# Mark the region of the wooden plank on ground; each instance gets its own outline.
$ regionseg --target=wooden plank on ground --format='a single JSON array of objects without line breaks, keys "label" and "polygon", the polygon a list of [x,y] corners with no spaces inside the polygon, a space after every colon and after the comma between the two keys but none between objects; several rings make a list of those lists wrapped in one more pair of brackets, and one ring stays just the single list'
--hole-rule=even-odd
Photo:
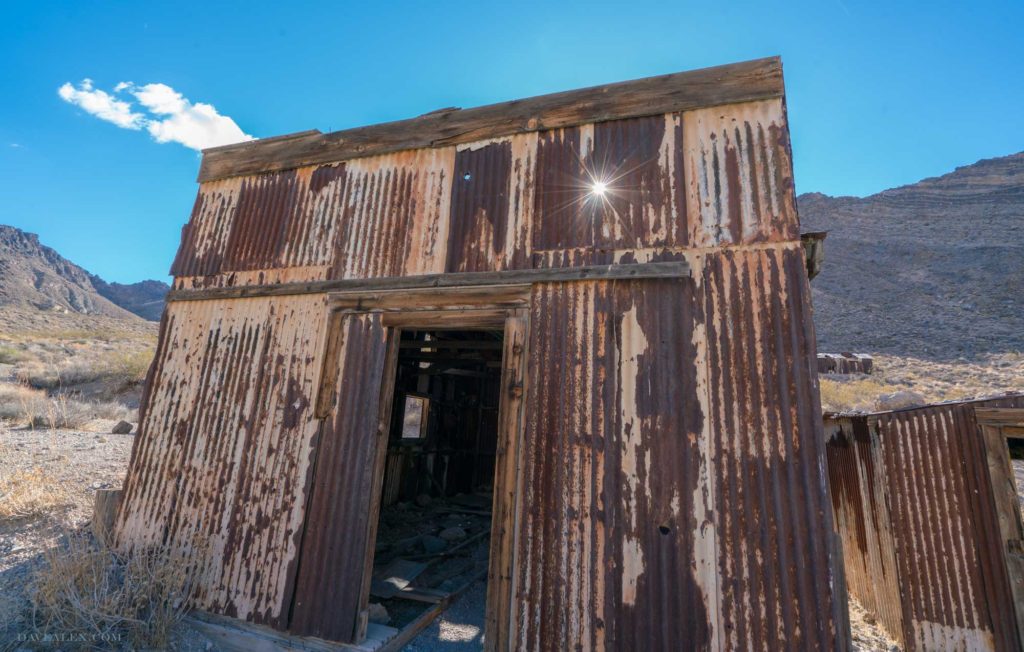
[{"label": "wooden plank on ground", "polygon": [[293,650],[307,652],[372,652],[379,649],[398,634],[399,630],[381,625],[371,624],[365,640],[358,644],[345,644],[326,641],[317,638],[297,636],[240,620],[203,612],[192,612],[185,620],[186,624],[204,635],[214,643],[218,649],[227,652],[277,652]]}]

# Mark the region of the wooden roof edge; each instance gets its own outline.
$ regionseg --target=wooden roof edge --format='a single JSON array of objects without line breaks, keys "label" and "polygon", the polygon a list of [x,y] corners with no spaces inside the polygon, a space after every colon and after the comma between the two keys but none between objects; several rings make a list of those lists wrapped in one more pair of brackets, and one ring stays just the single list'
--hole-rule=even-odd
[{"label": "wooden roof edge", "polygon": [[236,176],[284,170],[406,150],[445,146],[530,132],[604,121],[661,114],[735,103],[782,97],[784,93],[781,57],[776,56],[754,60],[562,92],[467,109],[445,109],[428,113],[415,118],[327,133],[313,130],[204,150],[198,179],[200,183]]}]

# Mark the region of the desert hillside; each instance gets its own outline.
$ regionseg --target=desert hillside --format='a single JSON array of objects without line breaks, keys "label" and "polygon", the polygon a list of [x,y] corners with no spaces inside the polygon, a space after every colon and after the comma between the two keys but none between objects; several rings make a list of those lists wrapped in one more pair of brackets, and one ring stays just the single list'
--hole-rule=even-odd
[{"label": "desert hillside", "polygon": [[40,315],[85,315],[131,321],[137,317],[152,320],[159,319],[164,295],[168,289],[167,284],[159,281],[145,281],[133,284],[108,283],[64,258],[53,249],[40,243],[38,236],[10,226],[0,225],[0,326],[14,326],[12,316],[36,318]]},{"label": "desert hillside", "polygon": [[1024,152],[1010,156],[983,160],[945,175],[862,198],[805,194],[797,197],[803,230],[828,230],[825,267],[812,284],[816,326],[820,351],[858,351],[889,354],[939,361],[984,359],[990,356],[1024,351]]}]

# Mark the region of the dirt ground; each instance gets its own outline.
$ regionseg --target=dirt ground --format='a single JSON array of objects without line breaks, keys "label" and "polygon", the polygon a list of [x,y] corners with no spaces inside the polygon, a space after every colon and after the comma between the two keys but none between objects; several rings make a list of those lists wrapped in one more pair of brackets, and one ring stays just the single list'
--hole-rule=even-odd
[{"label": "dirt ground", "polygon": [[[98,489],[121,488],[135,435],[115,435],[109,433],[116,421],[97,420],[76,431],[65,430],[12,428],[0,422],[0,468],[5,473],[40,470],[41,476],[60,488],[63,505],[50,510],[47,515],[20,519],[0,519],[0,650],[20,650],[19,639],[25,635],[25,616],[29,607],[27,592],[36,569],[42,561],[44,551],[53,546],[68,532],[87,527],[92,515],[94,495]],[[171,649],[185,652],[214,651],[212,643],[196,632],[182,627]]]}]

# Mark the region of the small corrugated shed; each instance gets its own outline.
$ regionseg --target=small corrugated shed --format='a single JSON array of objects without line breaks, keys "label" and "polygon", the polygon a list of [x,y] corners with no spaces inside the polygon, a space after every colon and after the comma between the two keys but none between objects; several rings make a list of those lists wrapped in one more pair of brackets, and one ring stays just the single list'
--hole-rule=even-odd
[{"label": "small corrugated shed", "polygon": [[1017,650],[1021,649],[985,450],[975,416],[975,407],[1024,407],[1024,395],[956,402],[873,414],[826,417],[827,456],[834,515],[842,543],[848,590],[908,650]]},{"label": "small corrugated shed", "polygon": [[388,421],[397,332],[423,323],[504,328],[506,341],[487,612],[487,645],[494,649],[847,649],[845,594],[826,482],[809,288],[797,217],[780,60],[767,59],[471,109],[435,112],[416,119],[327,134],[309,132],[204,152],[198,197],[182,238],[117,525],[122,546],[161,542],[187,551],[206,541],[206,554],[195,553],[200,609],[338,642],[357,640],[365,631],[367,577],[385,457],[378,431]]}]

